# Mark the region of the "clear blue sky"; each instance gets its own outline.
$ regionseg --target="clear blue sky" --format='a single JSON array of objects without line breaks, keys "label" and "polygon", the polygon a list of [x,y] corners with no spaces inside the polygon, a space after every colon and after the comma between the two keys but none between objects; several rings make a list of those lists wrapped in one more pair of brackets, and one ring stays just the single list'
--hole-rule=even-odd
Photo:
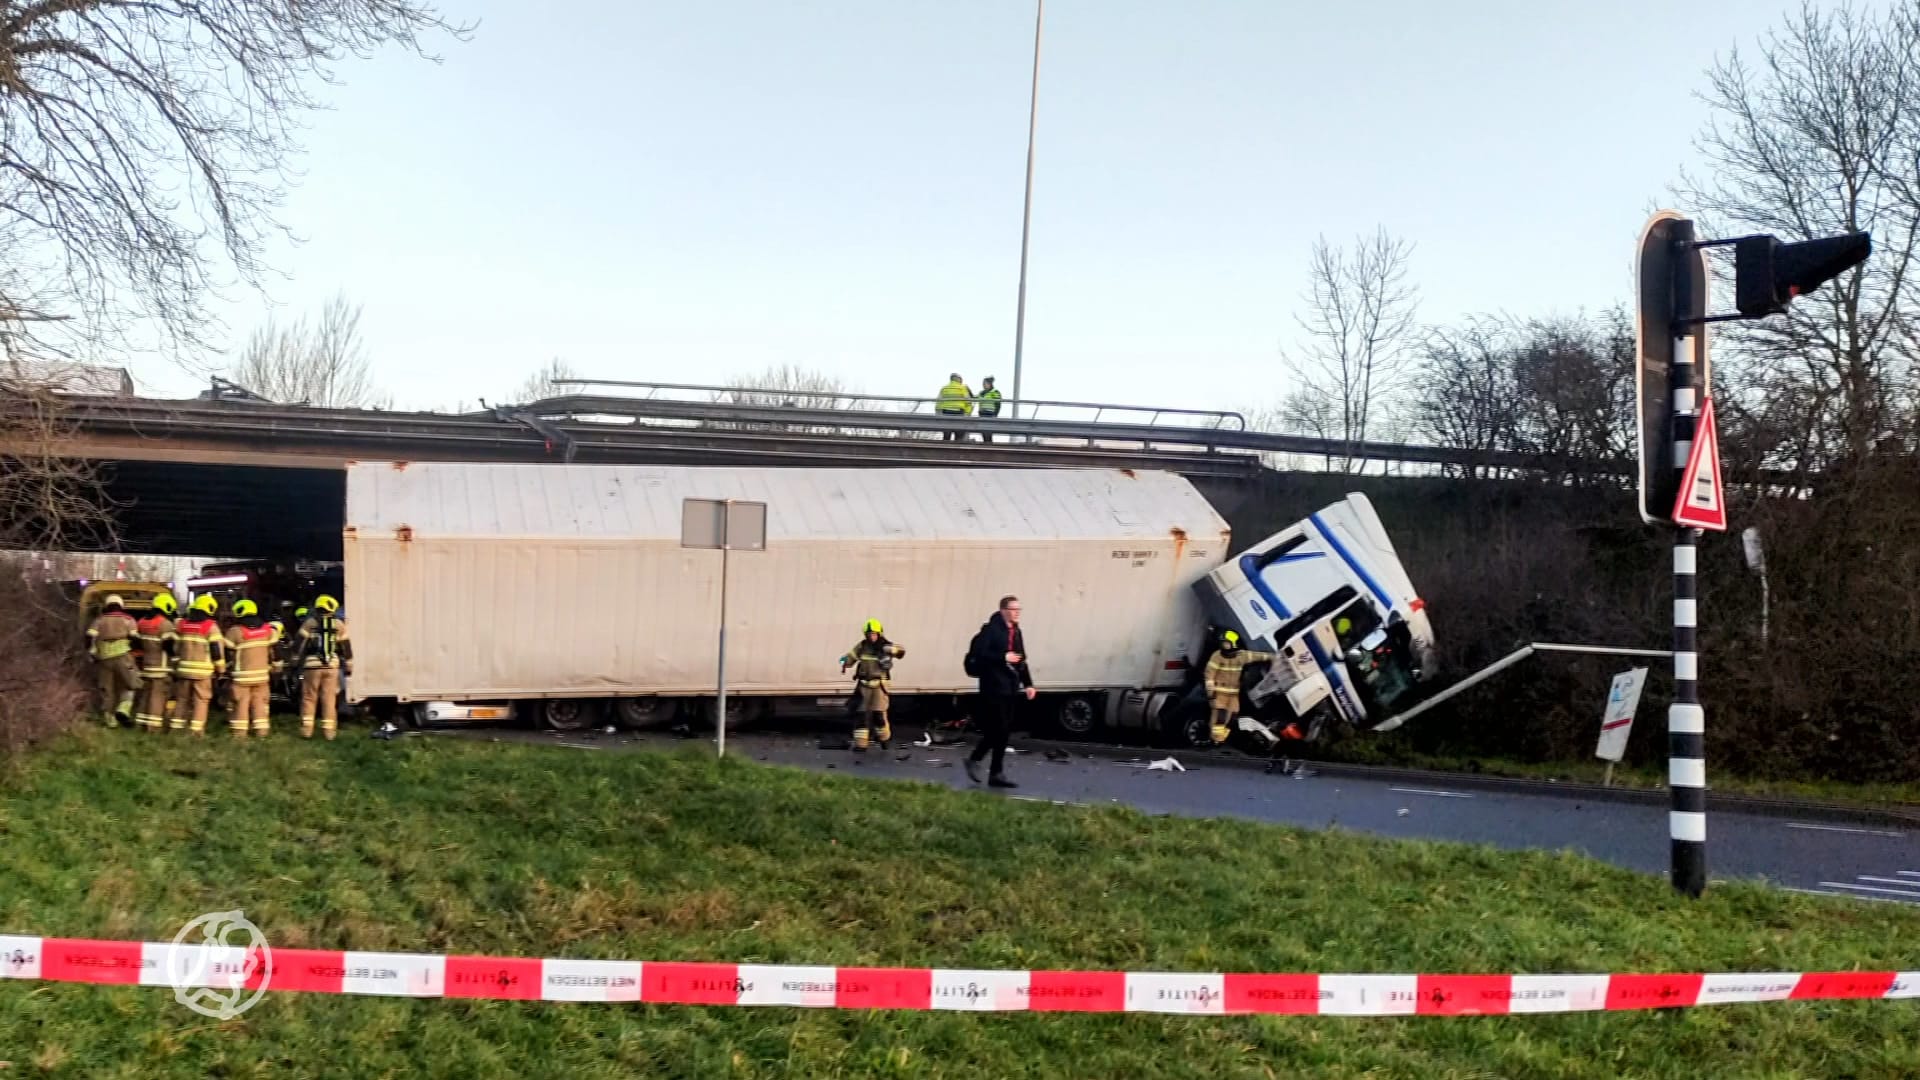
[{"label": "clear blue sky", "polygon": [[[931,393],[951,370],[1010,379],[1033,6],[1030,0],[904,0],[519,3],[445,0],[448,13],[482,22],[472,43],[447,45],[440,67],[393,56],[344,66],[332,111],[313,119],[303,177],[284,214],[305,243],[276,253],[271,301],[296,312],[341,289],[365,305],[365,329],[381,380],[403,408],[498,397],[551,356],[599,377],[709,382],[786,361],[831,371],[872,392]],[[1267,0],[1051,0],[1042,62],[1026,376],[1026,395],[1257,408],[1289,387],[1278,350],[1291,339],[1308,248],[1319,232],[1341,239],[1382,224],[1418,245],[1412,269],[1429,323],[1487,310],[1529,314],[1602,307],[1626,297],[1635,232],[1685,163],[1706,112],[1694,97],[1716,52],[1751,42],[1784,15],[1783,0],[1614,0],[1610,3],[1388,0],[1307,6]],[[160,360],[135,370],[149,391],[192,393],[196,380]],[[237,339],[266,313],[268,299],[248,292],[223,310]]]}]

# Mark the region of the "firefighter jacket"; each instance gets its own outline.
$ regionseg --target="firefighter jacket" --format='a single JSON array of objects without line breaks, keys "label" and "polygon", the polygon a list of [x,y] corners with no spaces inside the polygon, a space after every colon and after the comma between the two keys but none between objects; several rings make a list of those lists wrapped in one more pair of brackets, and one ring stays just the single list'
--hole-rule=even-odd
[{"label": "firefighter jacket", "polygon": [[181,620],[175,625],[174,658],[174,673],[177,678],[192,681],[204,681],[225,670],[225,641],[214,618],[196,615]]},{"label": "firefighter jacket", "polygon": [[90,655],[96,660],[109,660],[130,654],[137,639],[138,631],[136,622],[132,616],[122,611],[108,611],[99,616],[88,630],[87,635]]},{"label": "firefighter jacket", "polygon": [[1241,691],[1242,671],[1247,664],[1274,660],[1274,654],[1246,649],[1224,650],[1217,651],[1208,662],[1205,671],[1205,685],[1209,697],[1216,699],[1229,697],[1237,699]]},{"label": "firefighter jacket", "polygon": [[861,687],[885,686],[890,680],[891,661],[905,656],[905,649],[884,639],[876,642],[869,641],[863,638],[840,661],[843,667],[854,666],[854,678]]},{"label": "firefighter jacket", "polygon": [[271,674],[272,652],[279,639],[278,631],[270,624],[262,623],[252,616],[228,628],[225,638],[231,657],[231,681],[237,686],[247,686],[268,683]]},{"label": "firefighter jacket", "polygon": [[352,660],[352,652],[347,623],[336,616],[322,613],[308,617],[298,630],[296,652],[304,669],[332,669],[341,667],[343,662],[350,667]]},{"label": "firefighter jacket", "polygon": [[163,613],[157,612],[137,622],[137,635],[140,647],[141,675],[146,678],[164,678],[170,675],[169,659],[174,649],[177,635],[174,622]]},{"label": "firefighter jacket", "polygon": [[940,388],[935,411],[942,415],[957,416],[971,415],[973,408],[973,393],[961,380],[951,380]]}]

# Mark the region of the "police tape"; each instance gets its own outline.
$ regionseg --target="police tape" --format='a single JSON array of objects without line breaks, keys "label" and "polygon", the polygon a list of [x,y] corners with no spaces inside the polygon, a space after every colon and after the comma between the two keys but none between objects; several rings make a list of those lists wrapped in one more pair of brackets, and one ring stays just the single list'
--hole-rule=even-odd
[{"label": "police tape", "polygon": [[1672,1008],[1771,1001],[1920,998],[1920,972],[1488,975],[1154,973],[881,968],[522,958],[188,945],[0,935],[0,978],[65,982],[433,998],[853,1009],[1373,1016],[1527,1014]]}]

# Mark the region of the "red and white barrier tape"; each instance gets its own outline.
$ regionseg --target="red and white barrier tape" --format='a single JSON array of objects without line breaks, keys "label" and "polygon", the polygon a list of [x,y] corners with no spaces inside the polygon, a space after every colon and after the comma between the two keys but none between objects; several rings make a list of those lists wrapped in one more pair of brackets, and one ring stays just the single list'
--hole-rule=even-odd
[{"label": "red and white barrier tape", "polygon": [[[1666,1008],[1788,1000],[1920,998],[1920,972],[1552,975],[1368,975],[1143,973],[824,967],[734,964],[513,958],[289,949],[274,949],[264,966],[240,947],[0,936],[0,978],[90,983],[252,989],[265,977],[269,990],[383,996],[904,1010],[1128,1012],[1218,1015],[1258,1013],[1363,1016],[1513,1014]],[[168,972],[194,971],[194,980],[177,985]]]}]

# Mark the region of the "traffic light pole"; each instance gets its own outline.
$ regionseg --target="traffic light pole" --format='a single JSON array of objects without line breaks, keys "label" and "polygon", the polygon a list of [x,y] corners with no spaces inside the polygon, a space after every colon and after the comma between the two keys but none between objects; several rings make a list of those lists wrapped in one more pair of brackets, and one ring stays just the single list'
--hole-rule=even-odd
[{"label": "traffic light pole", "polygon": [[[1670,797],[1671,886],[1691,897],[1701,896],[1706,885],[1706,790],[1704,748],[1704,710],[1699,700],[1698,655],[1697,528],[1678,527],[1673,544],[1673,695],[1668,714],[1668,744]],[[1695,359],[1707,330],[1702,323],[1675,326],[1671,380],[1673,469],[1683,475],[1691,455],[1698,412],[1698,388]],[[1704,297],[1691,296],[1695,284],[1682,258],[1675,263],[1683,269],[1673,274],[1673,311],[1683,319],[1703,313]],[[1677,249],[1691,255],[1692,223],[1677,221],[1673,239]]]}]

